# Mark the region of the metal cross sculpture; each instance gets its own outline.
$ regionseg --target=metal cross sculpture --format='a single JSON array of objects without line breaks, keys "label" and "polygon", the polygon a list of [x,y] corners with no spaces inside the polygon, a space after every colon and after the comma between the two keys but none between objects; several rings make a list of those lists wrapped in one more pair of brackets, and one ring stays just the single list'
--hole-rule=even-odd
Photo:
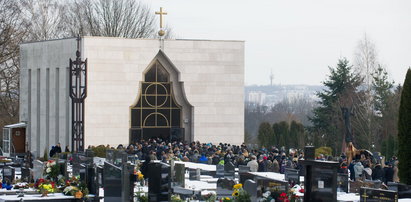
[{"label": "metal cross sculpture", "polygon": [[76,59],[75,61],[69,60],[70,64],[69,84],[70,86],[70,97],[72,100],[72,152],[84,152],[84,105],[85,107],[84,101],[87,96],[87,59],[84,61],[81,60],[80,53],[80,41],[81,39],[79,35],[77,38],[77,44]]}]

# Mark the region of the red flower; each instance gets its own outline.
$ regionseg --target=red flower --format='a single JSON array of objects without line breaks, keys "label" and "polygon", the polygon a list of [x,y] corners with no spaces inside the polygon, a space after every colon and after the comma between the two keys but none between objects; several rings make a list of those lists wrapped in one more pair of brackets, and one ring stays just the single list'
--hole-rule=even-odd
[{"label": "red flower", "polygon": [[280,194],[281,199],[282,198],[286,198],[287,196],[287,194],[283,192],[283,193]]},{"label": "red flower", "polygon": [[299,193],[300,191],[300,193],[304,193],[305,190],[304,189],[300,189]]},{"label": "red flower", "polygon": [[52,188],[55,188],[55,182],[51,182]]}]

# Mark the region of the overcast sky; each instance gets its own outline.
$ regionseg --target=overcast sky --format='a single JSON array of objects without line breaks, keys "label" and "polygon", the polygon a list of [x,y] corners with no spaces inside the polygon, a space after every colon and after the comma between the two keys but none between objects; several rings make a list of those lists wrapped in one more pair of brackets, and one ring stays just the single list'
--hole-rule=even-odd
[{"label": "overcast sky", "polygon": [[388,0],[384,1],[376,0],[303,0],[299,1],[289,0],[247,0],[209,0],[205,1],[183,0],[144,0],[153,10],[158,11],[161,5],[168,14],[165,18],[165,23],[171,26],[177,38],[190,39],[237,40],[245,40],[245,79],[246,85],[256,84],[263,85],[269,84],[269,76],[272,69],[275,84],[303,84],[318,85],[325,80],[329,72],[328,66],[335,66],[340,57],[345,57],[352,62],[358,42],[366,34],[376,46],[379,61],[387,68],[391,78],[397,83],[403,83],[407,69],[411,64],[411,0]]}]

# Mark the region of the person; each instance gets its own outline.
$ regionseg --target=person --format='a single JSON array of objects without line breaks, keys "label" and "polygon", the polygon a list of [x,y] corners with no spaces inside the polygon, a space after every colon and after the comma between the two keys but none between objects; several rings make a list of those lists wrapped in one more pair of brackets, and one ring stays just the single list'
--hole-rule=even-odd
[{"label": "person", "polygon": [[256,158],[253,154],[251,157],[251,162],[250,160],[247,164],[248,167],[250,167],[250,171],[253,172],[257,172],[258,170],[259,165],[258,164],[256,160]]},{"label": "person", "polygon": [[361,178],[363,173],[364,167],[360,161],[360,159],[356,159],[354,166],[355,179],[358,180]]},{"label": "person", "polygon": [[258,172],[266,172],[267,170],[266,162],[267,160],[267,156],[262,157],[262,156],[259,157],[258,168]]},{"label": "person", "polygon": [[394,161],[393,172],[393,182],[399,182],[400,180],[398,174],[398,160],[396,160]]},{"label": "person", "polygon": [[70,151],[68,144],[65,148],[65,152],[70,152]]},{"label": "person", "polygon": [[372,172],[372,180],[381,180],[379,181],[384,182],[384,174],[385,176],[384,172],[383,168],[382,168],[380,163],[377,163]]},{"label": "person", "polygon": [[62,152],[62,151],[60,143],[58,143],[55,147],[55,153],[57,154]]},{"label": "person", "polygon": [[55,155],[56,151],[55,150],[55,146],[52,146],[52,147],[49,153],[49,156],[52,157]]},{"label": "person", "polygon": [[393,179],[394,171],[392,167],[392,164],[388,162],[386,162],[386,167],[384,167],[385,179],[384,183],[387,184],[389,182],[393,182]]},{"label": "person", "polygon": [[365,178],[365,179],[370,180],[371,180],[372,176],[372,170],[369,165],[369,163],[366,163],[364,167],[363,174]]}]

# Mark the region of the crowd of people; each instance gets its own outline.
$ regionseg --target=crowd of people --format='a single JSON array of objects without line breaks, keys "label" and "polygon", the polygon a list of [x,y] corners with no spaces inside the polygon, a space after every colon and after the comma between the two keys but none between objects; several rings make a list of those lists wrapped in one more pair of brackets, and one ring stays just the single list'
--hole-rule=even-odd
[{"label": "crowd of people", "polygon": [[[264,147],[254,148],[247,147],[244,143],[238,146],[225,143],[216,144],[195,142],[185,143],[176,141],[172,142],[165,141],[159,138],[143,140],[127,146],[119,145],[116,149],[121,149],[136,156],[141,160],[145,160],[142,169],[144,175],[146,172],[147,164],[152,160],[160,160],[166,162],[171,159],[212,165],[223,164],[231,161],[237,168],[240,164],[249,166],[252,172],[271,172],[284,173],[286,168],[301,170],[300,160],[304,160],[304,154],[302,150],[294,149],[285,150],[284,147],[280,148],[273,146],[268,148]],[[397,167],[398,161],[394,156],[391,162],[383,163],[367,158],[363,155],[357,156],[351,163],[347,163],[347,157],[342,153],[339,157],[325,156],[321,154],[316,160],[332,160],[340,162],[340,168],[338,172],[349,174],[351,180],[380,180],[386,183],[390,181],[398,182],[398,169]],[[115,149],[108,144],[106,147]]]}]

